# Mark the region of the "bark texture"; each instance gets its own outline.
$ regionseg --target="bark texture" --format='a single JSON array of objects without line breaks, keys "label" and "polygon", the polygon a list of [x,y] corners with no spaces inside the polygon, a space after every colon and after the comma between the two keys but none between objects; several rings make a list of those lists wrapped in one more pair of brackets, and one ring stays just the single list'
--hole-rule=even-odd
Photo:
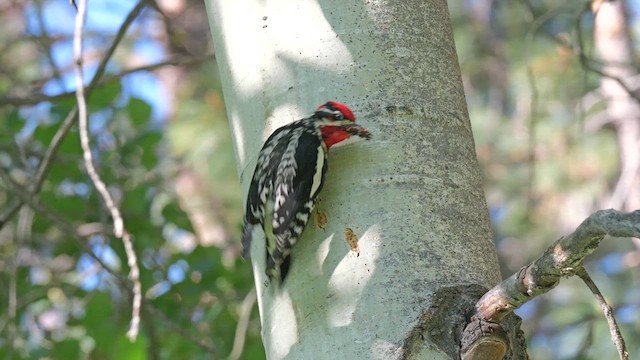
[{"label": "bark texture", "polygon": [[[264,240],[256,239],[252,252],[266,352],[271,359],[341,358],[346,359],[450,359],[450,347],[439,344],[428,334],[419,333],[437,327],[444,333],[452,333],[459,324],[445,323],[446,316],[434,312],[463,312],[475,303],[477,286],[489,289],[500,280],[495,250],[465,101],[446,0],[370,1],[321,0],[317,2],[208,0],[207,4],[228,113],[235,139],[242,184],[245,194],[263,141],[276,128],[310,113],[316,106],[332,99],[349,105],[362,125],[374,135],[372,141],[330,151],[328,177],[317,208],[322,212],[324,231],[311,222],[294,250],[291,271],[284,288],[264,287]],[[435,309],[444,288],[455,288],[464,293],[468,286],[469,293],[459,305]],[[346,242],[345,229],[351,229],[358,239],[359,257],[350,251],[353,241]],[[425,314],[432,323],[425,325]]]}]

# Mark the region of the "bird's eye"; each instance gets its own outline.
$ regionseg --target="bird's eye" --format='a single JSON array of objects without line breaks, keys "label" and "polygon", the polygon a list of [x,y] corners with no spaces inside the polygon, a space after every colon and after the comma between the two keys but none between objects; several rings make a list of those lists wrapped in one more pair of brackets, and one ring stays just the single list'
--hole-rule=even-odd
[{"label": "bird's eye", "polygon": [[342,114],[336,114],[334,117],[335,120],[342,120],[344,119],[344,115]]}]

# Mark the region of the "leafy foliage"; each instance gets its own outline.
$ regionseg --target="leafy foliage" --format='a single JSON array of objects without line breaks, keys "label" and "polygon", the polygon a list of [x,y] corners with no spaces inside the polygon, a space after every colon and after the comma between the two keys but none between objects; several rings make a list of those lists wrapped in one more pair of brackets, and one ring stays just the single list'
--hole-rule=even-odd
[{"label": "leafy foliage", "polygon": [[[144,300],[141,333],[135,343],[125,338],[131,315],[130,285],[127,279],[128,267],[122,243],[112,236],[111,219],[84,168],[78,132],[75,127],[67,134],[56,152],[40,193],[30,194],[35,175],[53,139],[60,135],[61,124],[75,106],[73,93],[30,105],[12,106],[12,95],[29,91],[24,84],[35,78],[32,71],[18,79],[0,76],[1,87],[15,90],[7,94],[0,112],[0,166],[0,218],[7,221],[0,226],[0,286],[5,290],[0,297],[0,307],[10,310],[0,315],[0,358],[117,359],[174,358],[204,359],[226,356],[233,348],[241,303],[254,288],[249,267],[238,259],[234,238],[237,234],[241,209],[238,184],[224,111],[220,101],[217,108],[201,100],[192,102],[184,111],[188,121],[167,124],[155,111],[159,103],[139,93],[129,80],[134,74],[97,86],[88,99],[90,131],[95,164],[122,212],[126,227],[133,237],[140,266]],[[207,201],[217,204],[216,210],[231,208],[209,222],[221,221],[224,230],[219,243],[206,243],[199,234],[184,196],[176,186],[187,165],[195,169],[189,176],[201,179],[202,184],[212,183],[221,193],[208,194]],[[253,358],[264,357],[254,308],[250,318],[244,354]],[[48,17],[37,19],[29,15],[39,7],[55,8],[73,25],[73,10],[48,2],[33,5],[21,4],[27,20],[48,22]],[[43,81],[36,94],[72,79],[73,74],[68,67],[61,75]],[[88,23],[88,42],[99,42],[98,50],[103,51],[108,35],[92,32]],[[23,201],[19,193],[39,205],[33,211],[27,204],[11,215],[8,210]],[[199,97],[220,97],[211,92],[211,83],[204,82]],[[70,44],[72,27],[66,26],[57,30],[65,34],[62,44]],[[29,59],[29,66],[36,68],[47,56],[40,54]],[[142,42],[153,42],[144,31],[134,35]],[[110,66],[112,76],[123,64],[121,58]],[[155,20],[156,15],[140,18],[141,26]],[[211,191],[206,187],[197,189],[192,198]],[[122,43],[119,51],[130,54],[131,46]],[[0,14],[4,22],[13,13],[4,9]],[[11,66],[8,58],[0,56],[0,63]],[[38,32],[45,38],[51,34]]]},{"label": "leafy foliage", "polygon": [[[589,125],[603,109],[604,103],[588,108],[581,104],[598,91],[601,76],[584,68],[580,62],[577,33],[581,32],[587,57],[595,59],[593,33],[593,14],[583,12],[586,2],[521,1],[513,3],[481,1],[474,5],[453,7],[452,15],[478,157],[485,177],[485,187],[503,273],[506,277],[539,256],[540,252],[559,237],[569,233],[591,213],[605,206],[620,171],[618,136],[611,126],[588,132]],[[613,358],[616,353],[609,336],[606,322],[585,285],[574,280],[561,283],[558,288],[519,310],[527,337],[531,356],[536,359]],[[638,250],[627,240],[609,239],[587,262],[587,269],[615,309],[631,354],[636,354],[640,349],[634,339],[639,337],[640,302],[632,299],[637,283]],[[637,25],[637,17],[630,16],[630,21]]]},{"label": "leafy foliage", "polygon": [[[0,358],[111,359],[179,358],[204,359],[227,356],[233,349],[238,321],[253,286],[249,266],[238,259],[237,241],[242,210],[231,139],[214,65],[178,70],[179,83],[165,98],[157,74],[133,73],[119,78],[115,75],[133,63],[160,61],[166,47],[178,53],[207,49],[208,29],[201,3],[192,1],[181,15],[161,16],[148,8],[120,46],[107,71],[117,79],[99,85],[89,99],[92,145],[99,172],[118,201],[139,258],[145,301],[142,315],[142,333],[134,344],[125,338],[132,310],[123,245],[111,236],[111,220],[84,169],[78,134],[75,126],[64,138],[38,194],[29,194],[36,172],[61,124],[75,106],[72,89],[71,40],[74,12],[67,2],[47,0],[38,2],[14,1],[0,8],[0,21],[6,25],[0,33],[0,221],[0,299],[0,349]],[[483,168],[489,205],[504,274],[513,273],[559,236],[567,233],[605,200],[619,172],[618,138],[609,127],[590,134],[583,126],[603,108],[602,104],[583,111],[578,104],[599,84],[600,76],[584,70],[576,53],[576,17],[581,15],[584,3],[537,1],[511,2],[479,1],[451,2],[450,6],[480,164]],[[609,340],[606,324],[584,286],[573,280],[562,283],[556,290],[520,310],[533,359],[610,358],[615,352]],[[628,340],[639,338],[638,249],[627,242],[611,239],[596,254],[588,269],[614,307],[632,354],[638,354],[640,344]],[[87,52],[102,54],[133,2],[89,2],[94,17],[87,22]],[[255,306],[250,314],[243,359],[264,359]],[[586,17],[582,30],[587,46],[592,46],[593,18]],[[12,211],[23,195],[39,205],[35,210],[26,205]],[[631,11],[630,21],[636,26],[637,19]]]}]

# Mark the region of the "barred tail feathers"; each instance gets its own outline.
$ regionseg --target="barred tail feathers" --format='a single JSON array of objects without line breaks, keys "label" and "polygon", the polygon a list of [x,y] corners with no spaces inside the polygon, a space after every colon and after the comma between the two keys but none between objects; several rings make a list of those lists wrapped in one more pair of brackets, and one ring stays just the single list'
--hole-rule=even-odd
[{"label": "barred tail feathers", "polygon": [[270,255],[268,253],[267,257],[266,268],[265,272],[269,279],[273,280],[276,279],[282,284],[285,280],[288,274],[291,262],[290,249],[285,249],[285,251],[281,252],[279,250],[275,250],[274,254]]},{"label": "barred tail feathers", "polygon": [[[309,215],[304,213],[298,213],[290,224],[288,229],[282,232],[273,233],[274,228],[269,228],[267,232],[272,236],[267,236],[267,243],[266,266],[265,272],[270,279],[277,279],[283,284],[289,272],[291,262],[291,251],[293,247],[299,239],[309,219]],[[315,204],[315,198],[306,204],[310,214]]]}]

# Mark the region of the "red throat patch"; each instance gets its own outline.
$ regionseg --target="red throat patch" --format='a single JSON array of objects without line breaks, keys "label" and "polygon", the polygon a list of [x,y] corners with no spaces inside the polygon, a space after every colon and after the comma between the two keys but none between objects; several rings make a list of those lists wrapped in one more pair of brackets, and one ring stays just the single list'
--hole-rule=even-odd
[{"label": "red throat patch", "polygon": [[352,135],[338,127],[332,126],[326,126],[321,128],[322,137],[324,141],[327,146],[327,149],[329,149],[334,145],[347,139]]}]

